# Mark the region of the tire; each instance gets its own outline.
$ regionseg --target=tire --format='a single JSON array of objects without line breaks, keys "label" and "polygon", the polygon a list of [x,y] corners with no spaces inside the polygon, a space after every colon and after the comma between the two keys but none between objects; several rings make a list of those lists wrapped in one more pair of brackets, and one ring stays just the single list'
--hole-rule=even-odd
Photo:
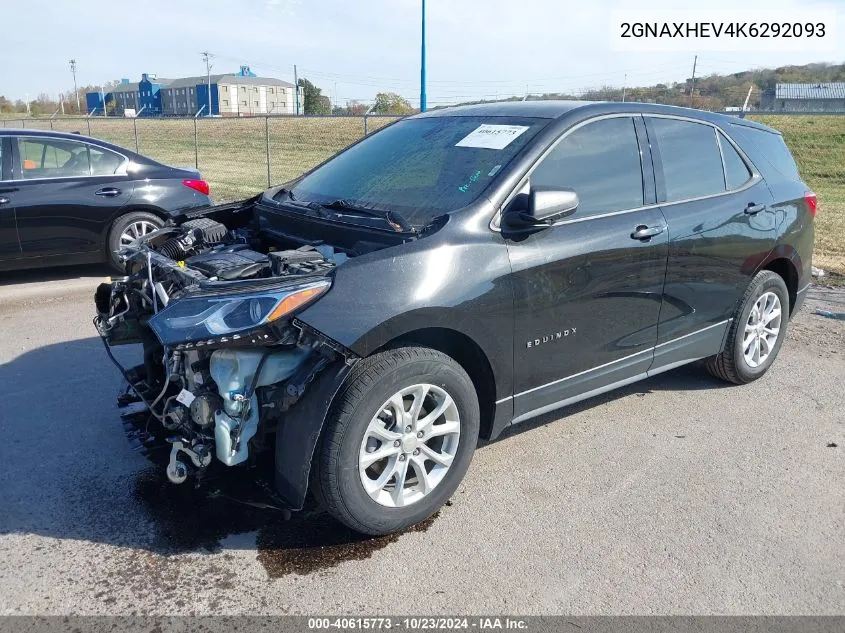
[{"label": "tire", "polygon": [[133,211],[119,217],[115,220],[110,231],[107,243],[107,260],[110,265],[117,270],[123,271],[124,267],[117,257],[117,252],[121,246],[121,236],[134,225],[138,224],[143,225],[152,225],[156,228],[160,228],[164,225],[164,221],[153,213],[141,211]]},{"label": "tire", "polygon": [[[453,494],[467,471],[478,440],[480,418],[478,400],[471,379],[455,360],[435,350],[419,347],[403,347],[380,352],[359,362],[333,403],[313,466],[315,496],[331,515],[354,530],[371,535],[382,535],[402,530],[432,516]],[[414,405],[423,392],[421,414],[416,421],[411,417]],[[384,453],[392,454],[360,470],[360,464]],[[397,421],[399,405],[409,413],[400,426]],[[448,467],[426,458],[436,452],[439,461],[450,460]],[[404,467],[406,473],[403,488],[397,488],[397,480]],[[439,415],[429,424],[427,418],[436,408]],[[380,488],[377,481],[395,471]],[[420,467],[426,470],[425,478],[417,474]],[[402,398],[394,398],[406,390],[411,391]],[[397,430],[401,439],[389,435]],[[424,433],[421,441],[415,433]],[[456,419],[459,433],[454,432]],[[380,439],[372,435],[374,428]],[[370,490],[365,489],[365,477]]]},{"label": "tire", "polygon": [[[722,352],[706,361],[706,367],[711,374],[723,380],[736,384],[748,384],[764,375],[776,358],[785,337],[789,318],[790,306],[788,290],[782,277],[771,271],[764,270],[755,275],[748,287],[732,320]],[[768,298],[763,311],[771,304],[771,295],[776,296],[779,304],[780,316],[777,325],[777,336],[770,342],[764,344],[758,340],[761,362],[754,363],[753,354],[754,346],[752,333],[752,345],[748,348],[752,353],[752,359],[747,358],[745,342],[748,335],[747,328],[754,324],[756,318],[752,314],[764,294]],[[768,332],[774,330],[772,319]],[[772,309],[764,319],[775,313]],[[768,352],[763,359],[763,353],[766,349]],[[758,322],[755,327],[761,327]]]}]

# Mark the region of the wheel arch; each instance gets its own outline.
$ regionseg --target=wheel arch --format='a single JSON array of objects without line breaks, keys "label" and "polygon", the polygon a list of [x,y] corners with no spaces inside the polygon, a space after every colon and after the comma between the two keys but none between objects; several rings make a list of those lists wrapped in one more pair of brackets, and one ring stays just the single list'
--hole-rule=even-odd
[{"label": "wheel arch", "polygon": [[414,330],[395,337],[383,345],[376,351],[403,346],[422,346],[437,350],[455,360],[467,373],[472,381],[478,397],[481,418],[480,423],[480,437],[490,438],[494,431],[494,423],[496,404],[496,381],[492,366],[484,350],[470,337],[464,333],[453,329],[440,327],[429,327]]},{"label": "wheel arch", "polygon": [[778,257],[769,261],[760,270],[767,270],[778,274],[784,281],[787,288],[790,304],[790,315],[792,314],[797,298],[799,278],[799,272],[795,264],[790,258],[784,257]]}]

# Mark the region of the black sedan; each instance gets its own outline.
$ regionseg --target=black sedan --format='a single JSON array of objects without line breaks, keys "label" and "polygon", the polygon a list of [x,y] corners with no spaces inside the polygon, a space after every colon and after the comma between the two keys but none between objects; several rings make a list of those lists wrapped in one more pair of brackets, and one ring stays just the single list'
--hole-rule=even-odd
[{"label": "black sedan", "polygon": [[119,248],[163,225],[170,214],[184,209],[210,205],[209,187],[197,171],[171,167],[114,145],[85,136],[48,131],[1,129],[0,134],[0,271],[57,265],[108,262],[120,269],[115,253]]}]

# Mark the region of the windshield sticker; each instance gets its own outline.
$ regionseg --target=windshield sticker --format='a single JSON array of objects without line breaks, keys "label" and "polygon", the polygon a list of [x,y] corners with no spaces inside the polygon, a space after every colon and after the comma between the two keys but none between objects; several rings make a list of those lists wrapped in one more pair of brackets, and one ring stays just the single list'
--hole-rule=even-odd
[{"label": "windshield sticker", "polygon": [[501,164],[498,164],[493,167],[493,169],[488,173],[488,177],[493,177],[500,170],[502,166]]},{"label": "windshield sticker", "polygon": [[472,174],[467,182],[462,185],[458,187],[458,190],[464,193],[467,192],[471,184],[475,182],[479,179],[482,171],[478,170]]},{"label": "windshield sticker", "polygon": [[508,125],[482,124],[457,143],[457,147],[483,148],[490,149],[503,149],[519,136],[529,129],[528,126]]}]

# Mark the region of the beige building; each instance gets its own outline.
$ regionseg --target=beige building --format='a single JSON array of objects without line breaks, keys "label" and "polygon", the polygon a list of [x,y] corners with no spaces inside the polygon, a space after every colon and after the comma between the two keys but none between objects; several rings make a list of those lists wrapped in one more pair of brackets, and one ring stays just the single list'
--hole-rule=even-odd
[{"label": "beige building", "polygon": [[[224,116],[245,116],[269,114],[296,114],[294,87],[292,83],[277,79],[248,76],[241,74],[224,74],[210,76],[212,99],[212,113]],[[162,106],[162,114],[167,115],[195,116],[203,107],[202,115],[208,114],[203,106],[207,102],[206,95],[209,78],[205,76],[174,79],[161,88]],[[302,112],[303,94],[300,88],[300,112]]]}]

